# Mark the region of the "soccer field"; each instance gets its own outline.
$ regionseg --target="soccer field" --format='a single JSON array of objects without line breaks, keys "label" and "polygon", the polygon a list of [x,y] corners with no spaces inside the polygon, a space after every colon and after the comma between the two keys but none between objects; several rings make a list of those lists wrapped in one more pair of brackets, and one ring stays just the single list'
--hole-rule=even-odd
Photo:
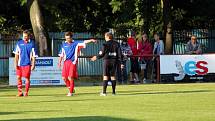
[{"label": "soccer field", "polygon": [[[122,85],[117,87],[117,95],[112,97],[111,93],[105,97],[100,97],[99,94],[101,87],[97,86],[87,87],[76,87],[76,94],[72,97],[66,97],[67,89],[64,87],[34,87],[30,89],[30,97],[15,97],[17,91],[16,87],[0,88],[0,120],[9,121],[215,121],[215,83],[196,83],[194,84],[160,84],[138,85]],[[108,86],[109,93],[112,89]]]}]

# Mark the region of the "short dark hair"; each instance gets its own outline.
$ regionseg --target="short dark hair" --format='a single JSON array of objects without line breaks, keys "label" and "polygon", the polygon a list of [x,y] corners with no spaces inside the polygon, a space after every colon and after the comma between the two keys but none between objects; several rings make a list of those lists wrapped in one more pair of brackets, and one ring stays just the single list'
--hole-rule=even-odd
[{"label": "short dark hair", "polygon": [[156,35],[160,37],[161,37],[161,33],[157,32],[154,32],[153,36]]},{"label": "short dark hair", "polygon": [[30,31],[28,30],[24,30],[23,33],[28,34],[26,35],[30,36]]},{"label": "short dark hair", "polygon": [[146,35],[147,40],[148,38],[147,32],[146,34],[145,32],[141,34],[143,35],[141,36]]},{"label": "short dark hair", "polygon": [[69,32],[71,31],[67,32],[66,31],[65,36],[67,36],[73,37],[73,32]]},{"label": "short dark hair", "polygon": [[111,32],[107,32],[104,34],[110,38],[108,39],[111,39],[112,41],[113,37],[113,34]]}]

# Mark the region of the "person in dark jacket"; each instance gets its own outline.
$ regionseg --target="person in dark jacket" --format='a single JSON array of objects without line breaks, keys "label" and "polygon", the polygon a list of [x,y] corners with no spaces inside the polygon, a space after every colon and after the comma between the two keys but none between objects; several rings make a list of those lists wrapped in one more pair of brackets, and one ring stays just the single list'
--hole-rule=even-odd
[{"label": "person in dark jacket", "polygon": [[132,55],[132,51],[130,47],[127,42],[127,38],[122,38],[122,42],[120,46],[122,54],[122,61],[118,63],[117,69],[117,73],[116,76],[117,74],[117,79],[119,83],[119,84],[123,84],[127,83],[128,77],[127,68],[127,64],[128,56],[131,56]]},{"label": "person in dark jacket", "polygon": [[115,75],[118,61],[119,62],[121,62],[122,55],[121,53],[120,44],[117,42],[113,40],[113,36],[112,33],[108,32],[106,33],[105,34],[105,38],[106,42],[104,43],[102,48],[99,52],[99,54],[98,56],[94,56],[90,59],[93,61],[103,58],[104,59],[103,64],[103,90],[100,96],[107,96],[106,91],[109,79],[112,83],[112,95],[115,95],[116,83],[116,79]]}]

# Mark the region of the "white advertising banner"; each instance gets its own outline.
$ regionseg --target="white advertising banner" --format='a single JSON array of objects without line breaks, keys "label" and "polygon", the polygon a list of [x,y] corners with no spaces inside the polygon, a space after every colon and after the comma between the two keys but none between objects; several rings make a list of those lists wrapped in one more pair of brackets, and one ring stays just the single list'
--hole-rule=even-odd
[{"label": "white advertising banner", "polygon": [[[62,70],[58,68],[57,64],[58,62],[58,57],[40,57],[36,58],[36,64],[35,71],[34,69],[31,73],[30,81],[31,79],[31,85],[64,85],[64,81],[63,81],[61,76]],[[16,72],[15,68],[14,67],[14,58],[9,58],[9,85],[17,85]],[[22,78],[23,82],[23,86],[25,83],[25,78]]]},{"label": "white advertising banner", "polygon": [[[202,77],[209,74],[215,74],[215,54],[205,54],[203,55],[161,55],[160,58],[160,72],[161,76],[164,75],[170,74],[174,74],[174,80],[180,80],[184,79],[185,76],[193,77]],[[198,78],[200,79],[202,78]]]}]

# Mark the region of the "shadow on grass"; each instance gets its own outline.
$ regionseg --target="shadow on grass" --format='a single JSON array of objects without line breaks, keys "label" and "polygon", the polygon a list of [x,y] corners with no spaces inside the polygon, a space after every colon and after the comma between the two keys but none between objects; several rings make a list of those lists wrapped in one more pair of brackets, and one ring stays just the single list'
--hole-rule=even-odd
[{"label": "shadow on grass", "polygon": [[210,92],[214,92],[214,90],[193,90],[189,91],[174,91],[160,92],[141,92],[143,93],[134,92],[123,94],[123,93],[119,95],[146,95],[161,94],[179,94],[194,93],[201,93]]},{"label": "shadow on grass", "polygon": [[18,114],[18,112],[0,112],[0,116],[3,115],[7,115],[14,114]]},{"label": "shadow on grass", "polygon": [[75,99],[71,99],[65,100],[66,99],[62,100],[50,100],[46,101],[48,100],[43,101],[39,101],[25,102],[28,103],[50,103],[54,102],[52,103],[61,102],[76,102],[87,101],[91,101],[102,100],[100,99],[92,99],[88,98],[90,99],[77,99],[79,100]]},{"label": "shadow on grass", "polygon": [[37,112],[35,113],[39,112],[41,113],[44,112],[59,112],[64,110],[46,110],[40,111],[42,110],[37,111],[33,111],[29,110],[30,111],[26,111],[12,112],[0,112],[0,117],[1,115],[5,115],[18,114],[28,113]]},{"label": "shadow on grass", "polygon": [[[34,104],[35,102],[35,104],[40,103],[52,103],[67,102],[77,102],[90,101],[94,101],[103,100],[101,99],[93,99],[89,98],[85,99],[75,99],[69,98],[71,99],[67,98],[69,99],[59,99],[55,100],[57,99],[45,100],[31,101],[27,101],[23,103],[28,104],[32,104],[30,103]],[[7,102],[3,103],[0,104],[16,104],[16,102],[9,103]],[[19,102],[17,102],[17,103],[21,103]],[[21,97],[16,97],[19,98]],[[25,98],[24,96],[23,98]]]},{"label": "shadow on grass", "polygon": [[18,119],[4,120],[5,121],[138,121],[136,120],[131,119],[119,118],[112,117],[102,116],[84,116],[80,117],[69,117],[53,118],[46,118],[30,119]]}]

